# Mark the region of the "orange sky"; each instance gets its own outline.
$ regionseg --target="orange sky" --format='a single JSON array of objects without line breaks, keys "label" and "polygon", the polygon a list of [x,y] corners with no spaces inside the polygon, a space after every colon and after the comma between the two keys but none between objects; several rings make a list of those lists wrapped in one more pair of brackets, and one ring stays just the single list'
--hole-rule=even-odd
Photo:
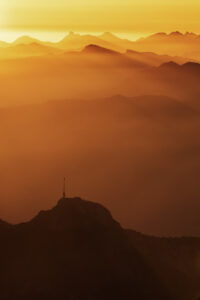
[{"label": "orange sky", "polygon": [[7,30],[27,32],[28,31],[67,31],[72,30],[80,32],[94,32],[111,31],[116,33],[133,34],[142,34],[163,31],[167,32],[176,30],[200,32],[200,24],[199,20],[200,4],[200,0],[120,0],[72,0],[74,1],[61,0],[0,0],[0,20],[1,30]]}]

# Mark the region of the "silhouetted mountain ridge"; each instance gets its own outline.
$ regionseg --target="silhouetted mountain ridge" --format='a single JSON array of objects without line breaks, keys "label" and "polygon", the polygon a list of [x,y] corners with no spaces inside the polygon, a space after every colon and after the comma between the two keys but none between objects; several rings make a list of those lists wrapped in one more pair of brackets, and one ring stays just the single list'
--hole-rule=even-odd
[{"label": "silhouetted mountain ridge", "polygon": [[80,299],[142,299],[171,299],[166,289],[139,253],[131,244],[125,232],[117,222],[113,220],[109,212],[101,205],[81,200],[79,197],[71,199],[61,199],[56,207],[48,211],[42,211],[29,222],[12,226],[12,230],[5,235],[1,233],[2,246],[0,250],[0,257],[1,265],[0,278],[2,285],[0,293],[0,299]]},{"label": "silhouetted mountain ridge", "polygon": [[178,71],[182,73],[184,73],[188,75],[190,74],[194,76],[198,74],[199,76],[200,72],[200,64],[198,63],[192,62],[188,62],[181,65],[178,64],[172,61],[164,63],[158,68],[162,69],[165,69],[171,71]]},{"label": "silhouetted mountain ridge", "polygon": [[200,238],[196,237],[175,237],[173,238],[148,236],[132,230],[128,230],[127,233],[134,246],[143,256],[154,269],[158,275],[169,289],[176,299],[197,299],[200,294],[200,271],[198,261],[199,261],[200,245]]},{"label": "silhouetted mountain ridge", "polygon": [[99,54],[104,54],[117,55],[121,55],[118,52],[102,47],[99,46],[94,44],[89,44],[91,45],[87,45],[82,51],[82,53]]},{"label": "silhouetted mountain ridge", "polygon": [[35,226],[43,226],[47,228],[54,228],[55,230],[60,229],[65,230],[63,229],[81,228],[81,229],[90,227],[95,226],[101,226],[108,229],[110,227],[115,227],[119,229],[120,225],[113,219],[109,211],[101,205],[93,202],[84,201],[80,198],[67,198],[65,199],[60,199],[58,203],[55,207],[48,211],[42,211],[26,225]]},{"label": "silhouetted mountain ridge", "polygon": [[13,226],[8,223],[2,220],[0,220],[0,231],[6,229],[8,229],[12,227]]}]

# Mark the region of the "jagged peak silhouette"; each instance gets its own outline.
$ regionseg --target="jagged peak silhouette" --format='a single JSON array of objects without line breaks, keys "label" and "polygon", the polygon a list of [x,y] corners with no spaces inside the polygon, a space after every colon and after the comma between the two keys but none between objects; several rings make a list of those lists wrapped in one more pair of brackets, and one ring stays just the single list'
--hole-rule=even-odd
[{"label": "jagged peak silhouette", "polygon": [[114,54],[112,55],[120,54],[116,51],[114,51],[107,48],[103,47],[93,44],[90,44],[86,46],[82,51],[82,53],[92,53],[107,54]]}]

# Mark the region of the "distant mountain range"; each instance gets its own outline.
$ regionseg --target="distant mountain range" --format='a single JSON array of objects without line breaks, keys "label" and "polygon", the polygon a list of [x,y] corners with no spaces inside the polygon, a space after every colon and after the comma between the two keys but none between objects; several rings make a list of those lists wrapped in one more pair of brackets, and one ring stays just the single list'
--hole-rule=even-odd
[{"label": "distant mountain range", "polygon": [[10,225],[2,221],[0,223],[0,236],[1,240],[0,259],[1,263],[0,276],[1,282],[0,299],[31,299],[100,299],[115,300],[130,299],[145,300],[196,299],[200,293],[199,269],[195,270],[194,262],[197,254],[200,250],[200,239],[162,239],[144,236],[133,231],[124,230],[112,217],[108,210],[101,205],[76,198],[67,199],[63,198],[58,202],[57,206],[48,211],[42,211],[29,222],[17,225]]},{"label": "distant mountain range", "polygon": [[150,36],[146,38],[143,38],[135,42],[134,45],[135,50],[140,51],[152,51],[156,53],[161,54],[176,55],[188,58],[189,59],[194,59],[199,60],[200,58],[199,52],[200,48],[200,36],[196,34],[192,33],[187,33],[183,34],[177,31],[169,34],[163,33],[158,33]]},{"label": "distant mountain range", "polygon": [[[35,99],[35,90],[37,87],[37,99],[59,99],[65,97],[79,98],[86,97],[106,97],[110,95],[120,94],[129,96],[148,95],[164,95],[171,98],[193,100],[199,106],[199,96],[200,94],[198,81],[200,72],[200,64],[183,59],[179,57],[172,57],[165,55],[160,55],[148,52],[141,52],[130,50],[123,53],[93,44],[88,45],[78,51],[67,51],[53,47],[35,43],[30,44],[21,44],[5,48],[0,48],[1,67],[0,72],[2,87],[0,93],[3,102],[8,103],[13,100],[13,94],[15,90],[15,99],[19,99],[20,103],[28,100]],[[24,78],[26,78],[26,89],[24,85]],[[12,82],[12,89],[7,88]],[[50,79],[51,85],[47,84]]]},{"label": "distant mountain range", "polygon": [[61,54],[62,52],[60,49],[51,47],[52,46],[43,45],[39,43],[35,42],[33,42],[29,44],[19,44],[17,43],[12,46],[4,48],[0,48],[0,58],[6,59],[7,58],[19,58],[37,56],[50,55]]},{"label": "distant mountain range", "polygon": [[1,49],[2,48],[8,50],[7,57],[27,56],[29,49],[22,49],[21,53],[12,46],[21,46],[19,45],[29,46],[33,44],[42,45],[48,47],[46,50],[41,51],[30,51],[29,56],[35,55],[54,54],[61,53],[57,50],[64,51],[80,51],[89,45],[94,45],[122,53],[128,52],[130,55],[131,50],[136,53],[139,52],[149,52],[145,55],[149,57],[148,62],[159,64],[156,58],[156,54],[162,55],[161,62],[174,61],[178,63],[183,63],[189,60],[196,61],[200,61],[199,48],[200,50],[200,36],[193,33],[189,33],[183,34],[179,32],[173,32],[169,34],[163,33],[157,33],[145,38],[142,38],[136,41],[132,41],[120,38],[111,33],[107,32],[101,35],[97,36],[86,34],[88,35],[82,35],[71,32],[59,42],[46,42],[27,36],[20,37],[12,43],[0,42],[0,57],[6,56],[6,52]]}]

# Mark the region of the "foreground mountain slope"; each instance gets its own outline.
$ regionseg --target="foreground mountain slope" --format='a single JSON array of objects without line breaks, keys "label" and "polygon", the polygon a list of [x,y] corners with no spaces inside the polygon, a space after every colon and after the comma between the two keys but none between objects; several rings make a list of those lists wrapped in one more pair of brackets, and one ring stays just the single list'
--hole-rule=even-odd
[{"label": "foreground mountain slope", "polygon": [[134,246],[143,256],[154,269],[158,275],[173,294],[176,299],[197,299],[200,294],[200,239],[198,238],[187,237],[177,238],[160,238],[151,236],[147,236],[129,229],[127,233]]},{"label": "foreground mountain slope", "polygon": [[80,198],[60,199],[54,208],[48,211],[42,211],[31,221],[14,226],[0,220],[0,236],[1,240],[0,259],[1,266],[0,275],[1,284],[0,299],[4,300],[17,299],[121,299],[163,299],[170,299],[183,300],[198,299],[200,292],[200,266],[199,262],[200,244],[200,238],[162,238],[147,236],[132,230],[125,230],[113,219],[108,210],[98,204],[81,200]]},{"label": "foreground mountain slope", "polygon": [[129,241],[124,231],[117,222],[113,220],[109,212],[103,206],[93,203],[84,201],[78,198],[72,199],[61,199],[56,207],[49,211],[43,211],[30,222],[6,228],[6,234],[2,235],[2,227],[0,231],[2,246],[0,252],[1,267],[0,276],[1,282],[0,299],[110,299],[170,299],[164,287],[145,262],[142,257]]}]

